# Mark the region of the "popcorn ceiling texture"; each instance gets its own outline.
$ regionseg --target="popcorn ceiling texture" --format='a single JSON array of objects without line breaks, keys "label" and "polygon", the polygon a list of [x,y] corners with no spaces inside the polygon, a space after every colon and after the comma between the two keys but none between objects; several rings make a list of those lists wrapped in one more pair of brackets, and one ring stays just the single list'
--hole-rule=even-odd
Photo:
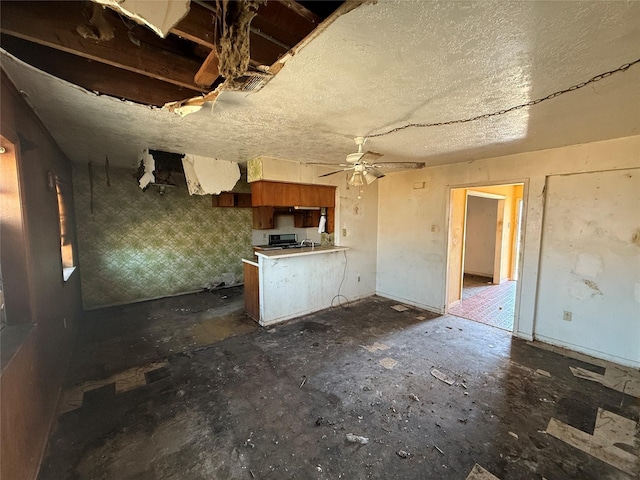
[{"label": "popcorn ceiling texture", "polygon": [[186,184],[167,189],[161,196],[154,186],[142,192],[128,169],[110,169],[111,187],[107,187],[104,169],[94,163],[93,174],[93,214],[90,210],[90,185],[87,165],[75,165],[73,171],[74,193],[78,238],[79,263],[82,282],[83,305],[85,309],[114,304],[127,303],[201,289],[209,284],[224,281],[242,282],[242,257],[252,256],[251,241],[252,213],[250,208],[212,208],[210,196],[188,196]]}]

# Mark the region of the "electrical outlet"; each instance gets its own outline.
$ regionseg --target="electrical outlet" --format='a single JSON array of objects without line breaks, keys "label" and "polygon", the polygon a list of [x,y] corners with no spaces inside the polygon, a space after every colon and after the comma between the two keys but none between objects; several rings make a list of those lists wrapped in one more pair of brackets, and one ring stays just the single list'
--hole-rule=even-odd
[{"label": "electrical outlet", "polygon": [[566,321],[572,321],[572,312],[568,311],[564,311],[563,314],[563,320]]},{"label": "electrical outlet", "polygon": [[345,237],[347,236],[347,230],[348,229],[344,228],[342,230],[342,236]]}]

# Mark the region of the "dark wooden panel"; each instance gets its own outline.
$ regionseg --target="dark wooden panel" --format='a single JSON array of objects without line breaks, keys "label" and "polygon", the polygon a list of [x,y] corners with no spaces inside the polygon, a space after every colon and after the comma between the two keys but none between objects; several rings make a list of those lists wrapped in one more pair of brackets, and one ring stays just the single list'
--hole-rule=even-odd
[{"label": "dark wooden panel", "polygon": [[247,263],[243,263],[244,267],[244,302],[247,315],[254,320],[259,322],[260,318],[259,289],[259,267]]},{"label": "dark wooden panel", "polygon": [[141,45],[136,45],[129,39],[129,29],[120,21],[111,23],[114,30],[114,38],[108,41],[100,41],[84,38],[76,32],[76,28],[87,23],[80,4],[76,2],[7,2],[2,2],[1,31],[10,35],[37,43],[153,78],[203,92],[207,91],[195,84],[194,77],[200,66],[200,62],[168,50],[161,50],[158,41],[153,33],[142,30],[136,30],[136,39]]},{"label": "dark wooden panel", "polygon": [[211,49],[215,48],[214,39],[214,13],[204,7],[191,1],[189,13],[176,25],[171,29],[171,33]]}]

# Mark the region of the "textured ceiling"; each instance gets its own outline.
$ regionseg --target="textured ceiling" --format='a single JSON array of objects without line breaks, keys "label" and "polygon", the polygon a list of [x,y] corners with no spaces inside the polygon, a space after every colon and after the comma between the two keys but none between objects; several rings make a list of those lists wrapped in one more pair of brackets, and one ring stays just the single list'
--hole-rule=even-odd
[{"label": "textured ceiling", "polygon": [[[340,162],[355,149],[352,136],[374,134],[410,122],[438,122],[466,118],[505,109],[544,96],[640,58],[640,2],[508,2],[394,1],[380,0],[374,4],[366,4],[340,17],[288,62],[282,71],[258,93],[222,92],[215,104],[183,118],[171,113],[89,93],[25,65],[3,53],[2,66],[73,162],[102,161],[107,154],[112,165],[134,166],[140,151],[147,148],[207,156],[239,162],[261,155],[302,161]],[[459,125],[410,129],[369,140],[366,147],[384,154],[384,161],[420,160],[434,165],[640,134],[640,63],[623,72],[546,102],[497,117]]]}]

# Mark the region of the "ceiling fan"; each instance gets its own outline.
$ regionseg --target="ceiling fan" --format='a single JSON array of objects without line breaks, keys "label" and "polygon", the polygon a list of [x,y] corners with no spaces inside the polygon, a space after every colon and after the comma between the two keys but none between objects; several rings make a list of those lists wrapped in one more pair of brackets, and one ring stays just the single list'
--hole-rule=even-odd
[{"label": "ceiling fan", "polygon": [[[378,169],[383,168],[392,168],[419,169],[425,166],[425,162],[376,162],[375,160],[383,155],[379,153],[370,151],[363,151],[363,147],[367,137],[355,137],[354,140],[359,151],[347,155],[346,162],[337,165],[344,168],[325,174],[318,177],[324,177],[336,174],[345,171],[353,170],[353,173],[348,181],[349,185],[360,187],[365,183],[370,184],[377,179],[386,176]],[[316,165],[332,166],[336,164],[324,163],[310,163]]]}]

